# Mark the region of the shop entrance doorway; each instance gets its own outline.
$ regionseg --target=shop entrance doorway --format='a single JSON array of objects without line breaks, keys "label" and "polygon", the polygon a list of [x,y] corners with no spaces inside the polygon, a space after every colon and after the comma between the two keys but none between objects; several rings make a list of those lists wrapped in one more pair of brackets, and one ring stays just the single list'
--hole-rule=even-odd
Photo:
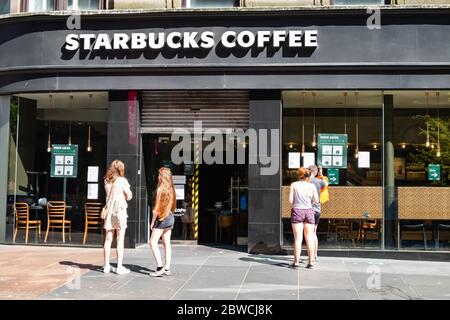
[{"label": "shop entrance doorway", "polygon": [[[167,167],[171,169],[177,194],[177,203],[175,215],[175,224],[172,235],[172,239],[177,242],[225,245],[246,245],[248,222],[248,195],[247,180],[248,168],[246,164],[196,164],[187,162],[176,164],[171,160],[172,150],[178,141],[171,141],[169,134],[143,134],[143,148],[148,191],[149,197],[150,215],[154,204],[154,200],[158,176],[159,167]],[[234,141],[235,146],[238,141]]]}]

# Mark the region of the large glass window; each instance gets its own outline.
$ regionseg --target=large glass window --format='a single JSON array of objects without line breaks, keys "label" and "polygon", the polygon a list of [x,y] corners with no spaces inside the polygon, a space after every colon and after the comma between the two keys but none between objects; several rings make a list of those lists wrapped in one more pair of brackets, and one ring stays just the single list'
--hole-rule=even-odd
[{"label": "large glass window", "polygon": [[10,0],[3,0],[5,1],[0,1],[0,14],[6,14],[10,13]]},{"label": "large glass window", "polygon": [[37,12],[50,11],[55,9],[55,1],[53,0],[28,0],[28,7],[27,7],[29,12]]},{"label": "large glass window", "polygon": [[98,10],[100,7],[100,1],[98,0],[68,0],[68,10]]},{"label": "large glass window", "polygon": [[383,5],[385,4],[385,0],[334,0],[334,5],[340,5],[344,6],[355,5]]},{"label": "large glass window", "polygon": [[237,1],[233,0],[185,0],[184,4],[186,8],[198,8],[205,7],[203,8],[212,7],[219,7],[217,8],[224,7],[233,7],[237,5]]},{"label": "large glass window", "polygon": [[[293,245],[293,237],[290,219],[290,206],[288,198],[290,184],[297,180],[297,171],[300,166],[309,166],[313,164],[322,164],[324,173],[330,184],[328,188],[329,201],[323,203],[321,217],[318,227],[319,242],[321,247],[368,248],[380,248],[381,242],[383,209],[382,152],[382,93],[375,91],[284,91],[283,96],[283,164],[282,209],[284,237],[284,246]],[[347,138],[347,143],[335,148],[322,143],[325,135],[334,135]]]},{"label": "large glass window", "polygon": [[394,165],[396,205],[398,219],[397,230],[397,246],[402,249],[432,249],[441,250],[450,248],[450,124],[450,105],[449,101],[450,93],[446,91],[433,91],[399,91],[385,92],[393,95],[394,105],[394,117],[393,121],[394,135],[393,147],[394,151],[393,167]]},{"label": "large glass window", "polygon": [[[107,136],[107,116],[108,92],[77,92],[75,93],[52,93],[20,94],[12,98],[10,122],[10,142],[8,192],[8,223],[9,239],[18,243],[55,243],[97,245],[102,245],[102,232],[98,209],[104,201],[103,176],[106,170]],[[62,154],[57,148],[62,146],[64,150],[77,149],[75,154]],[[32,223],[27,227],[23,222],[28,218]],[[60,222],[64,213],[64,233]],[[39,226],[42,232],[39,237]]]}]

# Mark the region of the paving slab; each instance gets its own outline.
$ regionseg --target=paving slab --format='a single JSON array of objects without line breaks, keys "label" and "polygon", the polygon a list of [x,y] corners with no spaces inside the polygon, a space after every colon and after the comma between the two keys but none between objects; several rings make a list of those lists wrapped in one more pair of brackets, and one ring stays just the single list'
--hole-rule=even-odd
[{"label": "paving slab", "polygon": [[132,299],[155,300],[161,299],[214,300],[284,300],[393,299],[398,300],[421,299],[441,299],[450,300],[450,262],[438,262],[373,259],[319,257],[319,261],[313,270],[306,269],[305,256],[298,270],[289,268],[293,256],[253,255],[231,248],[222,248],[198,245],[173,245],[172,275],[153,278],[148,274],[156,269],[155,261],[148,246],[125,250],[124,264],[132,271],[128,275],[102,274],[103,255],[101,248],[69,248],[40,246],[0,245],[0,299],[84,299],[121,300]]}]

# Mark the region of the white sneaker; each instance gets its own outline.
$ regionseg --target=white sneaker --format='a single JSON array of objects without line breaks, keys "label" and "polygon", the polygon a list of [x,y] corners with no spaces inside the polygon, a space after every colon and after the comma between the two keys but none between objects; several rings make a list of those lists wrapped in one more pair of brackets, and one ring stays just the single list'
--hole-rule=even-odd
[{"label": "white sneaker", "polygon": [[130,272],[130,270],[122,266],[121,266],[116,269],[116,273],[120,275],[125,274],[131,273]]},{"label": "white sneaker", "polygon": [[159,277],[165,274],[165,270],[163,267],[161,270],[153,272],[149,274],[152,277]]},{"label": "white sneaker", "polygon": [[109,265],[105,265],[103,269],[103,272],[106,274],[110,272],[111,270],[111,265],[107,264]]}]

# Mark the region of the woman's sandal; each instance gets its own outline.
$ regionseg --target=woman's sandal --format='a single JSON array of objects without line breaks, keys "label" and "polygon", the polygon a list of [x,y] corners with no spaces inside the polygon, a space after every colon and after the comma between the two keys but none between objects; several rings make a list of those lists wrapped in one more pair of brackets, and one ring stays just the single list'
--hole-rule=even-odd
[{"label": "woman's sandal", "polygon": [[292,262],[294,263],[290,264],[290,268],[298,268],[299,266],[299,262]]}]

